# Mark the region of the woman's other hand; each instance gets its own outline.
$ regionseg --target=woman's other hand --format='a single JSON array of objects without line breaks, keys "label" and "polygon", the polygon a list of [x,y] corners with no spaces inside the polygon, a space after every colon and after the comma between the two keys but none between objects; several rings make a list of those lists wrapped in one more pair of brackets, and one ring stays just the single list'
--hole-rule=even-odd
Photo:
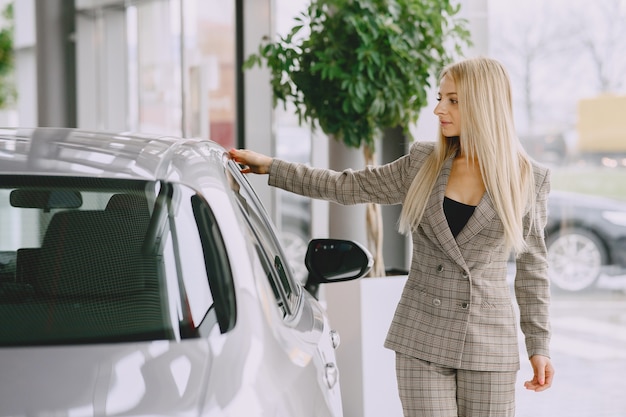
[{"label": "woman's other hand", "polygon": [[252,151],[244,149],[232,149],[228,152],[231,159],[244,166],[241,170],[242,173],[248,173],[265,174],[269,173],[269,169],[272,162],[272,158],[268,156]]},{"label": "woman's other hand", "polygon": [[533,379],[524,383],[525,388],[537,392],[543,391],[551,387],[555,371],[548,357],[540,355],[533,355],[530,359],[534,374]]}]

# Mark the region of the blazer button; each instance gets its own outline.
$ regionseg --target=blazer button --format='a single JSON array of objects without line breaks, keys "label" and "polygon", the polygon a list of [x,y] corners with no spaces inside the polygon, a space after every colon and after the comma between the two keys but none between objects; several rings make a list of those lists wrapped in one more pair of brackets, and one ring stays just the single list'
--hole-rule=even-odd
[{"label": "blazer button", "polygon": [[469,307],[469,303],[465,302],[461,303],[461,308],[463,309],[467,309]]},{"label": "blazer button", "polygon": [[462,275],[464,278],[468,278],[469,277],[469,273],[467,271],[463,271]]},{"label": "blazer button", "polygon": [[441,304],[441,300],[436,298],[434,299],[433,300],[433,305],[438,306],[442,305]]},{"label": "blazer button", "polygon": [[437,267],[437,271],[440,272],[442,272],[444,269],[443,265],[438,265]]}]

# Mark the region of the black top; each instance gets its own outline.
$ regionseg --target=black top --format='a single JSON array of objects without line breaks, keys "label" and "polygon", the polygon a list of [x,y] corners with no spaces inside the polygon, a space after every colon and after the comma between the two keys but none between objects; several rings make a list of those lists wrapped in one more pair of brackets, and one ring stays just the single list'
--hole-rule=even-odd
[{"label": "black top", "polygon": [[444,196],[443,209],[449,226],[454,237],[456,237],[466,224],[472,215],[476,207],[476,206],[467,205],[456,201]]}]

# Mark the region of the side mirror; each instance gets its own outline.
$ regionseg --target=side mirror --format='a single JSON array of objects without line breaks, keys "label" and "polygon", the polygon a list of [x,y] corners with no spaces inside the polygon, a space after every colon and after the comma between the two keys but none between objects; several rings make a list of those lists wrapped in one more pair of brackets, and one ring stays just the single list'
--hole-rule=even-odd
[{"label": "side mirror", "polygon": [[371,268],[373,264],[373,258],[369,251],[359,244],[355,242],[345,240],[329,239],[315,239],[310,241],[308,247],[305,259],[305,264],[309,273],[305,287],[309,292],[317,298],[317,292],[320,284],[352,280],[364,276]]}]

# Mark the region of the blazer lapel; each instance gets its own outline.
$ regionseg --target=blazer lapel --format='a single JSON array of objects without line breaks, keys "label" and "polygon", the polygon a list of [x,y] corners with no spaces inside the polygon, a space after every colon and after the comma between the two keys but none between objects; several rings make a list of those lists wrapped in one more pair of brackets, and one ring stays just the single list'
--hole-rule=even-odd
[{"label": "blazer lapel", "polygon": [[447,184],[451,169],[453,158],[452,156],[445,161],[440,174],[435,184],[424,213],[423,222],[428,223],[432,229],[432,233],[431,240],[438,241],[444,251],[456,262],[462,267],[466,266],[465,261],[461,253],[458,245],[450,229],[443,210],[443,201]]},{"label": "blazer lapel", "polygon": [[486,191],[477,207],[465,226],[458,235],[456,241],[459,246],[465,244],[481,231],[484,228],[490,224],[496,216],[496,212],[491,199]]}]

